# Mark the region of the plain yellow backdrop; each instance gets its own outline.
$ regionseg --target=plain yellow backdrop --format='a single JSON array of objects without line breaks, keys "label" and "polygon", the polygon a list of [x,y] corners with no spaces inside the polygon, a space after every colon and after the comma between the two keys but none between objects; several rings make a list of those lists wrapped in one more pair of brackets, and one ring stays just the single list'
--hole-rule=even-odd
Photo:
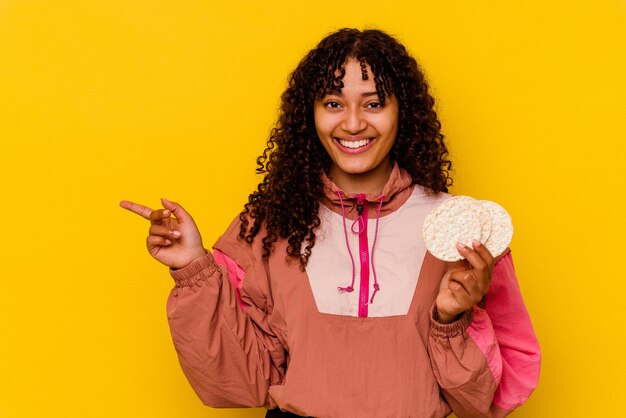
[{"label": "plain yellow backdrop", "polygon": [[262,417],[263,410],[212,410],[200,404],[180,371],[168,331],[164,304],[172,283],[167,270],[149,257],[144,247],[147,223],[116,206],[124,198],[155,206],[161,196],[181,202],[194,215],[209,246],[225,228],[259,180],[254,173],[256,157],[262,150],[288,76],[299,60],[323,35],[341,27],[377,27],[398,36],[421,62],[431,84],[454,163],[456,181],[452,192],[500,202],[513,216],[515,233],[512,245],[518,277],[544,353],[540,386],[514,417],[623,417],[617,401],[626,391],[624,304],[625,199],[626,81],[626,2],[617,0],[528,2],[454,1],[232,1],[63,1],[1,0],[0,5],[0,141],[2,296],[0,304],[0,417]]}]

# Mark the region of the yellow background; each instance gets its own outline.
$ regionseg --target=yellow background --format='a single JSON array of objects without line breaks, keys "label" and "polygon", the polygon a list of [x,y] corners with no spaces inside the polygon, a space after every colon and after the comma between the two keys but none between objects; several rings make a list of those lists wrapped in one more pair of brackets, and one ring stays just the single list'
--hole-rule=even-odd
[{"label": "yellow background", "polygon": [[254,159],[261,152],[288,75],[301,57],[327,33],[341,27],[378,27],[398,36],[420,60],[430,80],[454,161],[456,183],[453,192],[498,201],[511,212],[516,230],[512,244],[519,280],[544,353],[540,385],[528,403],[513,415],[517,417],[619,417],[618,396],[626,393],[624,302],[624,214],[626,111],[626,2],[618,0],[525,2],[453,1],[411,1],[389,2],[365,0],[300,2],[290,1],[65,1],[0,0],[0,146],[2,287],[0,309],[0,417],[262,417],[262,410],[213,410],[202,406],[181,374],[168,332],[164,303],[172,284],[166,269],[150,258],[144,248],[147,223],[116,206],[122,198],[157,206],[161,195],[183,203],[196,219],[209,246],[238,211],[257,181]]}]

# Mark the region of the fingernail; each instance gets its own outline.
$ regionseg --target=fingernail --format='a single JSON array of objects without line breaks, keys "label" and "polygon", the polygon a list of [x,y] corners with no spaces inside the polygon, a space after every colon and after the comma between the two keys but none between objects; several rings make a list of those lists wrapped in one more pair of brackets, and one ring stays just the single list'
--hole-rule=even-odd
[{"label": "fingernail", "polygon": [[173,231],[172,234],[177,237],[180,237],[181,235],[182,234],[178,231]]},{"label": "fingernail", "polygon": [[480,246],[481,244],[481,242],[477,240],[472,240],[472,243],[476,246]]},{"label": "fingernail", "polygon": [[456,243],[457,249],[461,250],[465,250],[465,245],[460,242],[458,242]]},{"label": "fingernail", "polygon": [[170,214],[170,210],[164,210],[163,213],[164,216],[169,216]]},{"label": "fingernail", "polygon": [[173,243],[169,240],[167,239],[166,238],[165,243],[169,245]]},{"label": "fingernail", "polygon": [[167,203],[171,203],[168,199],[162,198],[161,199],[161,200]]}]

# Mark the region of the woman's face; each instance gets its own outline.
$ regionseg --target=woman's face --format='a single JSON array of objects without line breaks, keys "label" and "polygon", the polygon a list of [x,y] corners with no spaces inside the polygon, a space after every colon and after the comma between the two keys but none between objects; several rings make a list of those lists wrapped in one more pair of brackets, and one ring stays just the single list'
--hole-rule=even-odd
[{"label": "woman's face", "polygon": [[355,174],[359,178],[388,176],[391,170],[389,153],[394,143],[398,128],[398,103],[394,96],[387,96],[383,107],[377,93],[373,75],[368,64],[368,79],[363,81],[360,63],[350,58],[345,65],[344,86],[340,93],[330,94],[314,102],[315,123],[318,136],[333,162],[330,173],[335,177],[354,178]]}]

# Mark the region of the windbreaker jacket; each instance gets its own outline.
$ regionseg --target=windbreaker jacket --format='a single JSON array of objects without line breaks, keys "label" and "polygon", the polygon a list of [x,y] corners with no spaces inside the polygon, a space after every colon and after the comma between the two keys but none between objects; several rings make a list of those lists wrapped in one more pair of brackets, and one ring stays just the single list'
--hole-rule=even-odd
[{"label": "windbreaker jacket", "polygon": [[425,215],[451,196],[445,193],[433,194],[413,182],[407,173],[395,166],[381,195],[347,195],[327,178],[319,212],[321,223],[306,271],[301,271],[297,261],[286,257],[287,242],[279,241],[269,258],[262,258],[262,231],[251,244],[237,238],[240,222],[237,218],[214,246],[213,252],[171,273],[176,283],[167,301],[168,320],[181,367],[200,399],[210,407],[278,407],[302,416],[354,418],[389,417],[442,418],[453,411],[460,417],[503,417],[527,400],[539,380],[540,350],[517,283],[510,250],[497,257],[488,294],[483,302],[449,325],[438,323],[434,305],[442,277],[452,264],[435,259],[425,248],[421,232]]}]

